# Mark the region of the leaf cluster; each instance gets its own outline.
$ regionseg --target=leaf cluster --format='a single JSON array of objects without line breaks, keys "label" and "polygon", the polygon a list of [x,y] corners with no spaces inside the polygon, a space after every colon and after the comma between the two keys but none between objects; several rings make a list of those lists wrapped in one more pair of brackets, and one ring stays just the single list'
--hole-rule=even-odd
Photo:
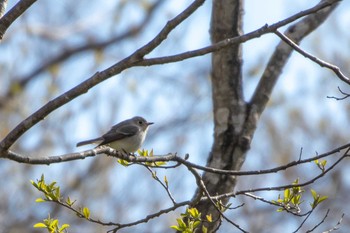
[{"label": "leaf cluster", "polygon": [[[195,208],[187,208],[185,213],[181,214],[181,217],[176,219],[177,223],[177,225],[173,225],[169,227],[173,229],[174,229],[180,232],[187,233],[193,233],[199,226],[201,222],[205,222],[201,218],[201,213]],[[211,215],[207,215],[205,221],[210,222],[212,222],[212,218]],[[201,232],[205,233],[209,231],[207,229],[203,224],[202,227]]]},{"label": "leaf cluster", "polygon": [[49,233],[60,233],[67,232],[67,229],[71,226],[68,224],[64,224],[61,226],[59,225],[59,221],[58,219],[54,219],[50,217],[50,215],[49,214],[48,218],[43,220],[43,222],[36,223],[33,227],[36,228],[46,228]]}]

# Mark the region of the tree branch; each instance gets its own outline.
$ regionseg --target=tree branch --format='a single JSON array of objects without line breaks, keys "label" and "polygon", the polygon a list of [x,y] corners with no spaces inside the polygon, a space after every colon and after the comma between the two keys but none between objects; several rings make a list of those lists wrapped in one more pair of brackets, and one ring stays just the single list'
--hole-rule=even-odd
[{"label": "tree branch", "polygon": [[[249,118],[254,125],[251,127],[250,131],[253,131],[248,135],[252,135],[255,129],[257,121],[265,108],[268,101],[271,95],[273,89],[281,73],[283,68],[287,62],[289,57],[293,51],[293,49],[282,41],[281,41],[277,47],[274,53],[271,57],[265,70],[261,78],[250,102],[251,110]],[[326,1],[322,0],[317,6],[327,4],[328,8],[322,8],[322,10],[317,12],[313,14],[310,14],[302,20],[289,27],[284,34],[296,43],[300,43],[302,39],[321,25],[338,4],[339,0],[330,0]]]},{"label": "tree branch", "polygon": [[349,78],[342,73],[339,67],[324,61],[317,57],[307,52],[301,48],[295,43],[285,35],[277,30],[275,32],[276,36],[277,35],[286,43],[290,46],[296,51],[305,57],[308,58],[322,67],[325,67],[329,69],[335,73],[339,78],[341,80],[347,84],[350,85],[350,81]]},{"label": "tree branch", "polygon": [[[1,41],[6,31],[12,23],[30,7],[36,0],[20,0],[13,8],[2,17],[0,19],[0,39]],[[4,6],[2,3],[2,7]],[[4,8],[0,9],[3,10],[3,9]]]},{"label": "tree branch", "polygon": [[333,0],[333,2],[323,2],[307,10],[298,13],[278,22],[271,25],[265,25],[257,29],[243,35],[225,39],[209,46],[198,49],[177,54],[168,56],[153,58],[148,58],[140,61],[134,66],[147,66],[156,65],[174,62],[185,60],[187,59],[205,55],[228,47],[237,44],[243,43],[249,40],[260,37],[265,34],[273,33],[279,28],[289,24],[301,18],[319,11],[334,4],[341,0]]},{"label": "tree branch", "polygon": [[[155,11],[161,4],[164,0],[159,0],[153,4],[152,4],[143,20],[138,25],[134,26],[130,26],[126,31],[112,37],[106,40],[95,42],[91,41],[73,48],[67,48],[59,54],[55,56],[48,59],[41,61],[39,66],[34,69],[28,74],[22,77],[15,77],[11,84],[9,85],[10,87],[6,93],[0,97],[0,108],[4,106],[8,101],[16,95],[18,91],[18,89],[22,90],[33,80],[40,74],[52,66],[62,62],[68,59],[77,54],[91,50],[101,50],[111,45],[122,41],[126,39],[136,35],[141,32],[150,21],[153,16]],[[16,86],[16,88],[11,88],[11,86]]]}]

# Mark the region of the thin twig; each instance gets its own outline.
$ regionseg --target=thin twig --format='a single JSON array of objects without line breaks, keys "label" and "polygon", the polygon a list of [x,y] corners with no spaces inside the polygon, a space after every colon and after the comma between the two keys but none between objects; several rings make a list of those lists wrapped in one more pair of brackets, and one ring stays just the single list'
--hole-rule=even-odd
[{"label": "thin twig", "polygon": [[311,209],[308,213],[307,215],[298,227],[293,233],[294,233],[298,232],[308,219],[312,213],[313,213],[314,209]]},{"label": "thin twig", "polygon": [[218,212],[220,215],[222,217],[228,222],[234,226],[239,230],[242,232],[247,233],[249,233],[246,231],[242,228],[236,223],[231,220],[227,217],[225,215],[219,208],[210,195],[207,189],[206,188],[204,183],[201,177],[197,171],[193,168],[189,166],[186,166],[188,169],[194,176],[196,180],[198,187],[204,192],[206,197],[210,200],[211,203]]},{"label": "thin twig", "polygon": [[344,212],[341,217],[338,221],[336,225],[332,228],[328,230],[323,232],[324,233],[328,233],[339,229],[341,223],[345,215]]},{"label": "thin twig", "polygon": [[317,224],[310,230],[306,231],[308,233],[313,231],[323,223],[324,223],[325,219],[327,218],[330,211],[329,208],[326,212],[325,216],[323,217],[321,221]]},{"label": "thin twig", "polygon": [[175,210],[180,207],[188,205],[192,202],[190,201],[183,201],[185,202],[180,202],[173,206],[166,209],[163,209],[153,214],[147,215],[145,218],[138,220],[137,221],[124,224],[119,224],[119,226],[115,228],[108,231],[106,232],[112,232],[114,233],[123,228],[127,228],[128,227],[137,225],[142,223],[146,223],[152,219]]},{"label": "thin twig", "polygon": [[171,200],[174,205],[176,205],[176,202],[169,189],[168,185],[163,183],[159,178],[156,173],[156,172],[152,170],[149,166],[143,164],[143,168],[144,167],[151,173],[152,177],[153,178],[164,188],[167,193],[167,194]]},{"label": "thin twig", "polygon": [[290,46],[296,51],[305,57],[311,60],[321,66],[327,68],[331,70],[337,75],[339,79],[348,84],[350,84],[350,82],[349,78],[342,73],[339,67],[325,61],[324,61],[317,57],[309,53],[304,50],[290,39],[285,35],[277,30],[276,29],[275,34],[278,36],[286,43]]},{"label": "thin twig", "polygon": [[340,101],[338,100],[343,100],[350,97],[350,94],[345,92],[341,90],[339,86],[338,87],[339,92],[344,96],[342,97],[328,96],[327,97],[327,98],[334,99]]},{"label": "thin twig", "polygon": [[289,209],[284,205],[280,203],[269,201],[259,196],[255,195],[251,193],[244,193],[243,195],[250,197],[256,200],[258,200],[265,203],[278,207],[283,208],[285,211],[298,217],[302,217],[308,215],[310,211],[307,212],[303,214],[298,213]]}]

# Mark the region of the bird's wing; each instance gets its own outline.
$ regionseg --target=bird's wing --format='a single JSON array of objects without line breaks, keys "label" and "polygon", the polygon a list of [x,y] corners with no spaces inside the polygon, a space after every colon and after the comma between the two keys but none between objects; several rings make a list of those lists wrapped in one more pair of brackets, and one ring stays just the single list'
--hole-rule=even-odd
[{"label": "bird's wing", "polygon": [[115,125],[117,126],[112,127],[112,129],[102,136],[103,140],[99,145],[103,145],[122,139],[126,137],[130,137],[136,134],[139,130],[140,129],[136,126],[129,125],[123,126]]}]

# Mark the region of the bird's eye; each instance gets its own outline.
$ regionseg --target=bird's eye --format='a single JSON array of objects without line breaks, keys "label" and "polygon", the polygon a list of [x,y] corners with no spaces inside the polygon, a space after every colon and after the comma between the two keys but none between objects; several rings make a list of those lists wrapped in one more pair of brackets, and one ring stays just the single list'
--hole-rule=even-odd
[{"label": "bird's eye", "polygon": [[142,121],[138,121],[138,122],[141,126],[143,123]]}]

